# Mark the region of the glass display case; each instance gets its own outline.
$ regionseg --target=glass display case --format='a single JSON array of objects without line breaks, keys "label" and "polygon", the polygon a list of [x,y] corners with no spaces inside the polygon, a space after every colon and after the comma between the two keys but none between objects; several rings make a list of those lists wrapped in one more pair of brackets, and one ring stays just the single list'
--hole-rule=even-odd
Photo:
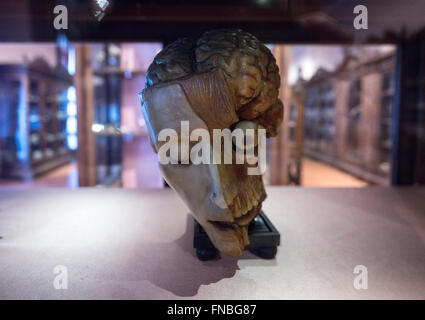
[{"label": "glass display case", "polygon": [[305,155],[347,172],[370,183],[381,185],[388,185],[390,173],[390,160],[392,140],[392,109],[394,86],[394,70],[395,58],[394,51],[389,51],[375,56],[361,59],[349,56],[332,72],[319,69],[311,79],[305,82],[304,87],[306,96],[305,109],[305,129],[306,137],[304,145]]},{"label": "glass display case", "polygon": [[51,68],[43,59],[37,59],[28,65],[0,65],[0,150],[0,176],[6,178],[27,180],[68,162],[72,159],[74,148],[67,143],[67,128],[65,124],[68,118],[67,109],[72,102],[69,98],[67,93],[72,87],[72,78],[61,68]]}]

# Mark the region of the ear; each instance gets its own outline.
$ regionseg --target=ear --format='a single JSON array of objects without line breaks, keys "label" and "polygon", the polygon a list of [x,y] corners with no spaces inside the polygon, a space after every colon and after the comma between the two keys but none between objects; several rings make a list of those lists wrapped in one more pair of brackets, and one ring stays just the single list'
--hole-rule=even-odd
[{"label": "ear", "polygon": [[266,129],[267,137],[274,137],[278,135],[280,131],[281,126],[283,119],[284,111],[283,113],[284,108],[283,104],[280,99],[277,99],[275,103],[271,106],[256,119],[254,121],[258,122],[261,125]]}]

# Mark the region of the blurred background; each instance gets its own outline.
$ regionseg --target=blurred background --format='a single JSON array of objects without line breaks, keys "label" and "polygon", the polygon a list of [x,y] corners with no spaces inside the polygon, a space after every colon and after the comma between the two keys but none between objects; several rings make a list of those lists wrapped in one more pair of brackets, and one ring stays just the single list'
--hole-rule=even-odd
[{"label": "blurred background", "polygon": [[[241,28],[254,34],[268,46],[276,58],[282,79],[280,94],[285,106],[285,117],[280,136],[267,142],[268,165],[264,180],[268,185],[294,185],[308,187],[361,187],[369,185],[387,186],[425,183],[425,52],[424,21],[417,13],[421,5],[406,1],[387,6],[381,0],[368,5],[370,29],[357,31],[353,27],[353,1],[206,1],[200,4],[194,1],[30,1],[19,0],[13,3],[2,4],[0,31],[0,187],[56,187],[75,188],[87,186],[126,188],[164,188],[165,184],[159,171],[156,155],[152,151],[137,95],[144,87],[146,71],[156,54],[166,45],[181,36],[197,36],[209,29],[226,27]],[[53,26],[53,8],[60,3],[68,8],[68,29],[56,30]]]}]

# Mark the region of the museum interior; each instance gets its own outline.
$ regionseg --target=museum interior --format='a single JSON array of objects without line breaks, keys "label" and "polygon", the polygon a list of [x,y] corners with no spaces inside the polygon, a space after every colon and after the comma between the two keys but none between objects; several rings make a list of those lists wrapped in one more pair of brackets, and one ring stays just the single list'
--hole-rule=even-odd
[{"label": "museum interior", "polygon": [[[140,217],[134,220],[124,208],[154,211],[157,205],[187,214],[174,200],[162,200],[161,195],[171,192],[159,169],[157,155],[152,149],[138,94],[144,89],[147,71],[155,56],[169,44],[181,37],[197,37],[210,29],[237,28],[250,32],[269,48],[276,60],[281,78],[279,96],[284,105],[284,119],[278,136],[267,141],[267,167],[263,180],[270,195],[267,211],[282,233],[280,258],[295,240],[295,234],[286,223],[301,226],[304,222],[307,235],[301,256],[307,260],[313,249],[305,249],[310,243],[331,258],[331,270],[340,265],[336,256],[358,251],[354,243],[350,249],[319,247],[321,241],[344,241],[359,230],[354,226],[359,218],[364,239],[374,238],[376,252],[382,252],[379,268],[384,269],[402,259],[407,267],[402,272],[412,271],[409,286],[395,270],[394,283],[369,292],[367,297],[397,297],[396,285],[405,286],[398,294],[403,297],[425,297],[423,288],[415,287],[413,279],[423,279],[425,231],[424,209],[425,159],[425,36],[424,3],[416,1],[374,1],[368,4],[368,27],[360,29],[353,28],[354,9],[358,1],[226,0],[181,0],[101,1],[59,0],[39,1],[22,0],[3,2],[0,6],[0,247],[8,241],[9,229],[1,228],[2,214],[9,209],[18,213],[21,207],[37,207],[34,218],[48,212],[50,218],[37,219],[40,239],[70,244],[75,231],[81,246],[97,244],[111,236],[123,242],[124,236],[115,232],[124,227],[135,238],[135,227],[143,224],[163,230],[157,234],[144,232],[143,257],[148,256],[157,264],[181,265],[186,271],[173,269],[182,279],[176,283],[168,275],[159,277],[153,265],[140,267],[150,282],[143,293],[134,288],[126,290],[108,288],[94,297],[199,297],[209,298],[219,291],[201,291],[210,284],[219,284],[229,292],[222,297],[239,298],[318,297],[298,290],[280,291],[262,285],[255,291],[251,282],[243,282],[243,294],[221,280],[238,276],[231,261],[216,272],[205,271],[204,266],[192,265],[183,258],[188,252],[180,248],[182,239],[172,242],[181,235],[169,225]],[[58,296],[41,290],[35,295],[24,290],[25,281],[13,273],[14,263],[8,262],[10,278],[0,276],[0,283],[14,288],[7,297]],[[66,206],[76,214],[64,218],[74,229],[51,230],[57,218],[53,213]],[[373,217],[391,211],[394,222],[402,216],[410,231],[375,221]],[[278,208],[320,214],[315,218],[276,218]],[[355,292],[341,293],[336,286],[324,290],[323,297],[357,297]],[[116,263],[104,252],[90,257],[88,250],[83,257],[88,265],[97,257],[103,263]],[[87,208],[94,202],[100,206],[92,218],[75,209],[78,203]],[[67,17],[56,26],[54,8],[59,5],[66,7]],[[347,226],[346,232],[329,232],[323,221]],[[82,189],[88,189],[74,202],[56,202]],[[83,298],[92,296],[88,289],[64,297]],[[61,254],[67,262],[78,264],[80,256]],[[30,222],[9,228],[19,233],[30,227]],[[309,285],[311,292],[326,285],[320,280]],[[374,253],[359,252],[357,256],[372,261]],[[172,246],[166,246],[159,237],[166,232]],[[129,196],[123,207],[111,199]],[[370,218],[354,214],[355,209],[362,213],[375,210]],[[85,279],[84,264],[79,264],[78,278]],[[23,191],[25,200],[14,202],[16,192]],[[124,271],[129,277],[139,279],[130,267]],[[279,284],[285,272],[270,276]],[[181,230],[187,226],[185,219],[175,223]],[[108,207],[122,214],[121,220],[108,211]],[[195,274],[194,284],[186,281],[189,272]],[[163,251],[167,258],[156,258],[155,251]],[[314,225],[325,233],[315,237]],[[409,256],[390,254],[392,248]],[[128,253],[122,261],[136,261]],[[240,272],[253,267],[247,261]],[[145,243],[156,238],[155,248]],[[122,277],[105,271],[105,277]],[[31,231],[23,241],[31,243]],[[78,229],[78,221],[83,221],[86,227]],[[358,188],[366,191],[360,196],[355,193]],[[354,215],[342,219],[346,210]],[[143,195],[136,201],[134,192]],[[88,287],[96,287],[96,282],[89,282]],[[49,195],[52,188],[58,191]]]},{"label": "museum interior", "polygon": [[[86,44],[84,49],[69,43],[64,35],[54,43],[1,43],[0,48],[2,87],[2,102],[1,186],[59,187],[98,186],[133,188],[164,188],[155,153],[151,150],[146,127],[137,94],[144,87],[146,70],[153,58],[162,49],[162,42],[135,43],[106,43]],[[268,44],[275,55],[282,56],[280,68],[283,79],[280,91],[286,95],[287,117],[282,133],[283,145],[268,145],[270,168],[280,167],[277,175],[268,171],[264,180],[273,185],[322,186],[342,187],[390,184],[390,172],[392,103],[394,88],[395,45],[290,45]],[[90,62],[81,72],[89,76],[90,81],[85,88],[75,86],[77,49],[90,51]],[[78,148],[82,144],[89,153],[94,170],[80,180]],[[85,106],[90,115],[78,115],[77,96],[84,94],[78,90],[90,90],[93,102]],[[86,126],[91,130],[77,130]]]},{"label": "museum interior", "polygon": [[[0,143],[0,185],[8,187],[61,187],[100,186],[118,188],[166,188],[158,168],[155,154],[151,151],[137,93],[143,89],[148,66],[157,53],[174,38],[174,34],[162,30],[173,7],[172,1],[156,4],[146,1],[146,15],[152,14],[152,21],[164,21],[160,27],[143,28],[142,34],[114,33],[113,26],[125,15],[136,25],[139,13],[134,12],[128,17],[132,6],[130,0],[111,5],[104,19],[89,17],[97,12],[96,7],[84,6],[81,1],[68,1],[69,11],[79,11],[85,19],[94,18],[62,32],[43,24],[35,26],[40,20],[47,23],[49,2],[37,4],[23,1],[22,6],[8,4],[24,22],[21,33],[3,32],[7,40],[0,43],[1,110]],[[280,94],[285,106],[284,124],[278,140],[267,145],[268,167],[264,180],[267,185],[292,185],[310,187],[359,187],[373,185],[385,186],[423,182],[422,139],[419,135],[423,132],[420,104],[408,118],[409,133],[395,132],[404,128],[402,88],[397,86],[404,71],[396,71],[402,61],[396,57],[402,43],[391,30],[384,30],[386,21],[382,14],[376,15],[380,25],[360,35],[352,35],[346,26],[339,28],[337,22],[330,20],[333,14],[339,18],[337,5],[314,4],[308,1],[297,4],[289,2],[287,13],[284,1],[258,1],[259,21],[247,25],[252,28],[263,20],[284,24],[287,19],[270,16],[275,5],[288,15],[297,13],[301,22],[299,28],[279,33],[277,28],[263,28],[258,36],[275,55],[281,76]],[[208,20],[203,29],[208,29],[210,24],[224,26],[251,21],[251,11],[232,20],[227,16],[221,17],[222,23],[211,22],[212,18],[195,18],[183,12],[194,10],[201,12],[210,5],[218,13],[228,7],[220,2],[199,6],[184,0],[178,12],[182,21],[177,24],[181,34],[190,36],[193,30],[186,27],[200,19]],[[316,22],[327,27],[319,32],[310,30]],[[415,159],[415,165],[403,163],[403,159]],[[409,171],[409,177],[399,178],[404,169]],[[422,64],[420,56],[415,56],[418,65]],[[98,33],[86,28],[93,25]],[[254,12],[256,4],[247,7]],[[237,1],[228,8],[238,6]],[[71,14],[69,24],[74,24]],[[418,82],[420,75],[414,75]]]}]

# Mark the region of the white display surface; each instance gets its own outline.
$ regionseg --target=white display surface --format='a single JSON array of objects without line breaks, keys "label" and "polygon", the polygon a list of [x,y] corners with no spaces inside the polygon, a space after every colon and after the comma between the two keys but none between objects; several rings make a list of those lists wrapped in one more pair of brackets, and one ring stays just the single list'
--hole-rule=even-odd
[{"label": "white display surface", "polygon": [[[174,299],[178,298],[213,299],[391,299],[425,299],[425,188],[391,188],[373,187],[353,189],[333,189],[282,187],[269,187],[263,209],[281,234],[281,245],[275,260],[262,260],[247,252],[240,259],[224,258],[203,263],[197,259],[193,247],[193,221],[181,200],[170,190],[134,190],[89,188],[74,190],[54,189],[21,190],[0,188],[0,295],[0,299]],[[366,265],[368,273],[368,290],[356,290],[352,284],[356,276],[353,272],[356,265]],[[66,266],[68,274],[68,290],[57,290],[54,286],[54,268],[59,265]]]}]

